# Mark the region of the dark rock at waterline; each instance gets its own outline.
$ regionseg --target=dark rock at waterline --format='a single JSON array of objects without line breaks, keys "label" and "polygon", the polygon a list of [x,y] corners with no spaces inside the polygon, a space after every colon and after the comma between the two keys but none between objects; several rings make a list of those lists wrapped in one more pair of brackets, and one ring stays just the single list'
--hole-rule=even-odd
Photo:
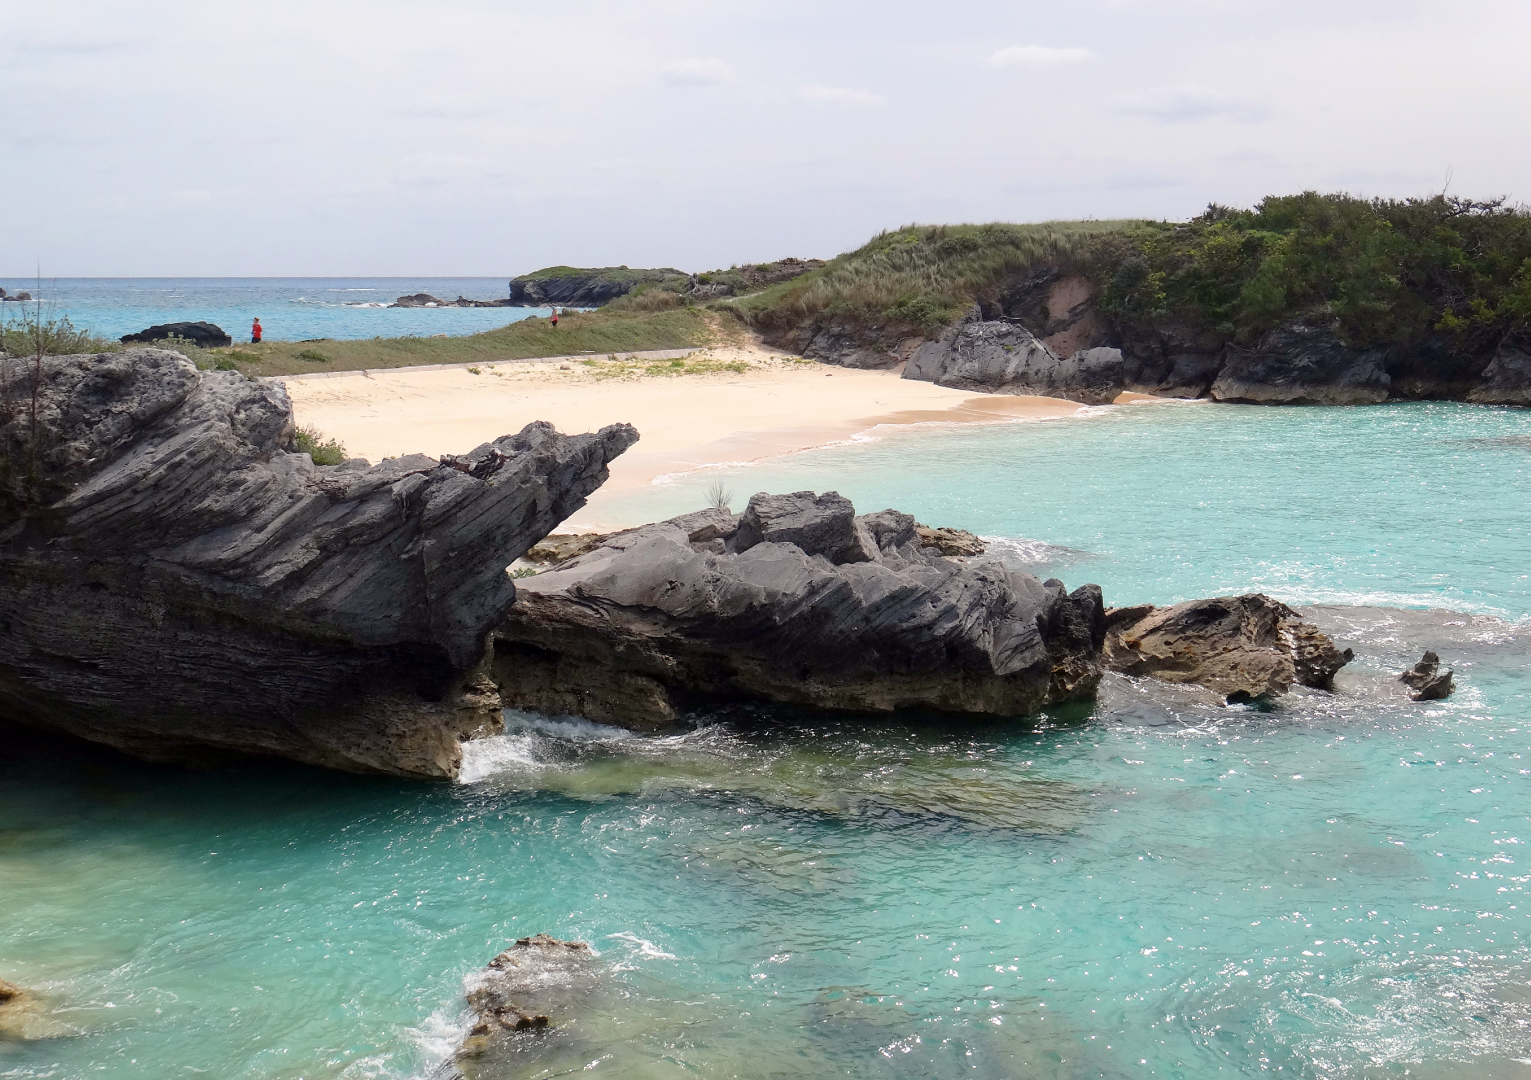
[{"label": "dark rock at waterline", "polygon": [[1531,406],[1531,352],[1509,343],[1503,343],[1496,351],[1482,374],[1479,384],[1467,393],[1467,400],[1475,403],[1486,404]]},{"label": "dark rock at waterline", "polygon": [[32,300],[31,294],[26,291],[20,291],[13,294],[9,294],[2,288],[0,288],[0,301],[23,302]]},{"label": "dark rock at waterline", "polygon": [[540,422],[457,458],[404,457],[372,466],[359,459],[323,468],[295,449],[292,407],[281,384],[229,372],[201,371],[174,351],[140,349],[102,355],[0,360],[0,374],[15,396],[0,418],[0,717],[97,741],[155,760],[201,760],[231,753],[274,755],[341,769],[430,777],[455,775],[463,736],[499,725],[499,697],[477,665],[489,630],[500,622],[516,594],[504,568],[576,509],[607,476],[607,464],[638,438],[627,424],[569,437]]},{"label": "dark rock at waterline", "polygon": [[1131,676],[1152,676],[1173,683],[1193,683],[1209,688],[1232,703],[1283,694],[1294,684],[1330,690],[1335,673],[1353,658],[1352,650],[1337,650],[1332,640],[1292,609],[1261,593],[1190,601],[1160,609],[1146,605],[1106,611],[1105,664],[1111,670]]},{"label": "dark rock at waterline", "polygon": [[486,308],[516,306],[510,299],[502,298],[491,300],[470,300],[460,295],[456,300],[441,300],[426,292],[397,297],[390,307],[403,308]]},{"label": "dark rock at waterline", "polygon": [[1453,672],[1448,668],[1443,674],[1439,670],[1440,658],[1435,652],[1427,650],[1413,668],[1400,674],[1399,680],[1410,688],[1412,701],[1443,700],[1454,691]]},{"label": "dark rock at waterline", "polygon": [[593,551],[522,582],[517,602],[495,633],[494,678],[507,705],[637,727],[670,724],[690,700],[749,700],[872,713],[919,708],[977,716],[1025,716],[1051,703],[1090,697],[1101,676],[1100,655],[1105,631],[1100,590],[1089,585],[1068,594],[1062,584],[1011,571],[996,562],[959,563],[921,547],[913,518],[893,510],[858,516],[842,496],[804,493],[756,496],[742,515],[713,509],[618,534]]},{"label": "dark rock at waterline", "polygon": [[1273,330],[1252,350],[1229,345],[1223,365],[1208,393],[1217,401],[1259,404],[1376,404],[1388,399],[1392,380],[1385,367],[1385,349],[1355,349],[1340,342],[1331,331],[1298,324]]},{"label": "dark rock at waterline", "polygon": [[201,348],[227,347],[233,343],[231,337],[217,325],[204,321],[200,322],[181,322],[151,326],[142,332],[121,336],[120,341],[125,344],[157,342],[172,337],[181,338]]}]

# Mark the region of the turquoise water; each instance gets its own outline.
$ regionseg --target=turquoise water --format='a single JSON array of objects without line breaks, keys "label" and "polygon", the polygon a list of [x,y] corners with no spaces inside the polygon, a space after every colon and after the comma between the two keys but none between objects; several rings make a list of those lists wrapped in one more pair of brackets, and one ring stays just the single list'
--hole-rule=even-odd
[{"label": "turquoise water", "polygon": [[[1007,724],[817,722],[763,709],[707,714],[685,735],[645,738],[571,721],[511,714],[508,735],[472,745],[461,785],[400,784],[282,768],[199,775],[144,766],[69,743],[13,741],[0,766],[0,976],[41,989],[76,1036],[0,1045],[0,1077],[406,1077],[428,1075],[461,1032],[463,979],[515,937],[539,931],[591,941],[611,974],[589,1012],[533,1046],[506,1075],[648,1077],[1527,1076],[1531,1059],[1531,957],[1525,911],[1531,797],[1531,603],[1524,515],[1531,413],[1425,404],[1367,409],[1116,408],[1066,422],[911,432],[721,473],[736,490],[838,487],[867,508],[896,504],[929,521],[1010,537],[1009,557],[1102,585],[1116,603],[1257,587],[1316,607],[1313,615],[1359,653],[1333,695],[1298,690],[1269,711],[1220,707],[1152,683],[1109,678],[1098,705]],[[1409,703],[1391,676],[1428,646],[1456,666],[1461,689],[1448,702]],[[638,495],[662,513],[694,508],[713,473]]]},{"label": "turquoise water", "polygon": [[[247,340],[252,319],[261,318],[265,340],[347,339],[444,334],[453,336],[477,333],[550,312],[540,308],[388,308],[397,297],[425,292],[444,300],[467,299],[490,300],[507,295],[507,278],[48,278],[37,279],[0,279],[0,285],[10,293],[25,291],[41,302],[44,316],[67,315],[75,326],[112,340],[157,324],[179,321],[210,321],[238,340]],[[21,304],[0,303],[0,319],[19,317]]]}]

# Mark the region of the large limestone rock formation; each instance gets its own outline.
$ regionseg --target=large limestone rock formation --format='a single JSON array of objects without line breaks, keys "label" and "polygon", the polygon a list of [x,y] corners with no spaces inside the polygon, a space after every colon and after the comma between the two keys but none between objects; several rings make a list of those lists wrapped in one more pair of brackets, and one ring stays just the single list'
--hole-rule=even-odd
[{"label": "large limestone rock formation", "polygon": [[0,360],[0,717],[73,734],[153,759],[181,760],[225,752],[271,754],[343,769],[423,776],[453,776],[463,735],[499,724],[497,694],[477,666],[488,631],[502,619],[515,594],[504,568],[580,506],[607,475],[607,464],[638,438],[626,424],[570,438],[538,423],[456,459],[413,456],[370,465],[360,459],[322,468],[293,449],[293,412],[282,385],[229,372],[200,372],[178,353],[143,348],[116,354]]},{"label": "large limestone rock formation", "polygon": [[1376,404],[1388,399],[1392,380],[1385,368],[1385,349],[1358,350],[1342,344],[1331,332],[1295,324],[1272,332],[1255,349],[1229,347],[1222,367],[1208,394],[1217,401],[1259,404]]},{"label": "large limestone rock formation", "polygon": [[1010,571],[997,562],[957,562],[921,547],[912,516],[893,511],[857,516],[849,501],[835,493],[754,496],[743,515],[709,510],[608,537],[600,547],[521,583],[518,601],[495,633],[494,678],[507,705],[637,727],[667,725],[693,700],[760,700],[826,709],[877,712],[921,708],[962,715],[1013,716],[1036,712],[1046,704],[1091,697],[1100,678],[1104,624],[1100,589],[1089,584],[1068,594],[1061,583]]}]

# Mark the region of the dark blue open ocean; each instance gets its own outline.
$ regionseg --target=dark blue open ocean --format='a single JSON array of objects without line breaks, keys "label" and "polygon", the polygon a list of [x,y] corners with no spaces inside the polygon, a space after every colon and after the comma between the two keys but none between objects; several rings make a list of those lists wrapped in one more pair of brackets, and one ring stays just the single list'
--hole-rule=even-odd
[{"label": "dark blue open ocean", "polygon": [[[399,296],[425,292],[442,299],[494,300],[508,295],[508,278],[44,278],[40,279],[0,278],[0,287],[11,293],[26,291],[42,301],[44,314],[67,315],[74,324],[111,340],[162,322],[209,320],[237,339],[246,338],[253,318],[260,317],[267,340],[344,339],[442,334],[459,335],[478,333],[548,311],[536,308],[387,308]],[[19,317],[20,304],[0,303],[0,319]]]}]

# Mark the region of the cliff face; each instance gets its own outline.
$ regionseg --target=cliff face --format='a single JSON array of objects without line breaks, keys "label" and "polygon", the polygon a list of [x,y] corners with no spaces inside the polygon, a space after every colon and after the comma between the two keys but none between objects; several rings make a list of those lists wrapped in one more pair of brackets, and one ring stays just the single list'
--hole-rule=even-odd
[{"label": "cliff face", "polygon": [[476,670],[487,631],[503,618],[515,595],[504,568],[576,510],[607,475],[607,464],[638,438],[626,424],[570,438],[538,423],[456,459],[413,456],[371,466],[359,459],[324,468],[292,450],[293,412],[281,384],[224,372],[201,372],[177,353],[146,348],[117,354],[0,360],[0,715],[9,720],[62,731],[156,759],[193,759],[231,752],[277,755],[352,770],[426,776],[453,775],[461,736],[499,721],[494,687]]},{"label": "cliff face", "polygon": [[[1203,340],[1169,325],[1151,336],[1125,340],[1098,324],[1088,333],[1058,332],[1042,340],[1021,318],[987,316],[978,305],[936,338],[904,348],[904,377],[965,389],[1062,397],[1091,404],[1108,403],[1123,391],[1251,404],[1368,404],[1401,400],[1463,400],[1487,404],[1531,405],[1531,354],[1510,340],[1486,353],[1466,355],[1408,353],[1377,347],[1360,349],[1345,345],[1330,330],[1299,324],[1278,328],[1250,347]],[[859,367],[865,348],[823,358]],[[1069,354],[1057,347],[1067,344],[1089,344]]]}]

